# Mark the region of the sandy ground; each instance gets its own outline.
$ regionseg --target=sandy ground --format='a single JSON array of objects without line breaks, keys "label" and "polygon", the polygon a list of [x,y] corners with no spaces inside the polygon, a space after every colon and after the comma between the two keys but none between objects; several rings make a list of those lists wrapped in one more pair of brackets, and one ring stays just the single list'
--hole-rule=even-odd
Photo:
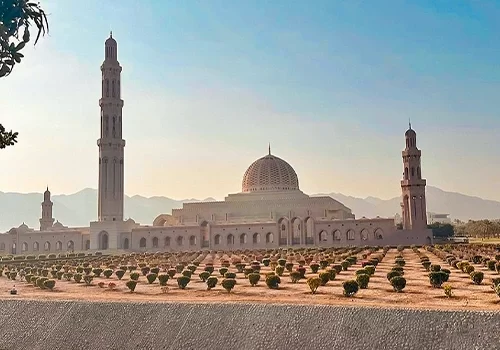
[{"label": "sandy ground", "polygon": [[[83,283],[78,283],[58,280],[54,291],[42,290],[24,282],[7,280],[4,276],[0,278],[0,289],[3,293],[0,298],[9,299],[70,300],[128,302],[205,302],[209,303],[244,302],[295,304],[346,305],[352,306],[408,308],[450,310],[491,310],[500,311],[500,299],[491,289],[491,278],[500,276],[480,265],[474,265],[476,269],[484,272],[485,276],[482,285],[474,285],[466,274],[449,266],[430,252],[425,252],[432,262],[452,271],[448,283],[452,285],[454,297],[446,298],[443,289],[431,288],[426,272],[421,265],[417,254],[408,249],[402,253],[406,261],[404,278],[408,281],[403,293],[395,293],[385,275],[393,267],[397,250],[389,251],[383,261],[378,266],[375,273],[371,278],[367,289],[360,290],[355,297],[349,298],[343,296],[342,281],[355,278],[355,271],[361,267],[360,262],[337,275],[336,279],[319,288],[316,294],[312,294],[304,279],[295,284],[291,283],[287,272],[282,276],[279,290],[268,289],[262,277],[257,286],[252,288],[241,272],[237,274],[237,284],[230,294],[219,285],[210,291],[206,291],[206,284],[196,275],[203,270],[203,262],[192,276],[189,286],[184,290],[179,289],[175,280],[168,280],[168,292],[163,292],[157,281],[150,285],[144,276],[140,277],[139,282],[134,293],[130,293],[125,284],[128,279],[128,271],[120,282],[114,275],[109,279],[103,278],[94,278],[93,285],[87,286]],[[116,291],[96,286],[99,281],[117,283]],[[8,292],[14,284],[19,294],[12,296]],[[218,264],[215,264],[215,274],[221,282],[222,277],[218,276]],[[261,274],[270,271],[269,267],[263,267]],[[230,271],[237,271],[231,266]],[[307,277],[315,274],[309,273]]]}]

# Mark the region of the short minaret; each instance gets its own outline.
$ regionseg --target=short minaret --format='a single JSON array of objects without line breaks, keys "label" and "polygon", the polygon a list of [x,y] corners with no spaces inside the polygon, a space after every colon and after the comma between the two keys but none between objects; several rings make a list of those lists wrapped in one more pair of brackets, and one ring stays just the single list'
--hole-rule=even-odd
[{"label": "short minaret", "polygon": [[426,201],[425,192],[426,180],[421,178],[421,151],[417,148],[416,139],[416,133],[412,128],[410,122],[409,127],[405,134],[406,146],[402,153],[404,173],[401,181],[402,195],[402,214],[403,228],[408,230],[415,229],[427,229]]},{"label": "short minaret", "polygon": [[102,96],[99,101],[99,105],[101,109],[100,124],[100,137],[97,143],[99,150],[99,169],[98,192],[98,221],[123,221],[124,195],[124,154],[125,140],[122,139],[122,110],[124,102],[121,98],[121,81],[120,76],[122,69],[117,59],[117,43],[111,32],[109,37],[105,42],[105,59],[101,66],[102,78]]},{"label": "short minaret", "polygon": [[40,231],[44,231],[52,227],[54,223],[54,218],[52,217],[52,213],[53,203],[51,200],[51,194],[47,185],[47,189],[44,193],[44,200],[41,204],[42,214],[40,220],[39,218],[40,226]]}]

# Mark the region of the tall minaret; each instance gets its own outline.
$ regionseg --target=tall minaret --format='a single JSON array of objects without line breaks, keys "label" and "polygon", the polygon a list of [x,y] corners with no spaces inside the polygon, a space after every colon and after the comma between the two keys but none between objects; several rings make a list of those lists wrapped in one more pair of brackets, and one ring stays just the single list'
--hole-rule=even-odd
[{"label": "tall minaret", "polygon": [[42,214],[40,220],[39,218],[40,226],[40,231],[44,231],[53,226],[54,222],[54,218],[52,217],[52,213],[53,203],[51,200],[51,194],[47,185],[47,189],[44,193],[44,200],[41,204]]},{"label": "tall minaret", "polygon": [[122,68],[117,59],[117,43],[110,32],[110,36],[105,42],[105,60],[101,66],[102,78],[102,96],[99,102],[101,110],[101,128],[100,137],[97,143],[99,150],[99,172],[98,195],[98,221],[123,221],[124,195],[124,154],[125,140],[122,139],[122,115],[123,101],[121,98],[121,91],[120,76]]},{"label": "tall minaret", "polygon": [[401,182],[402,194],[402,208],[403,228],[408,230],[415,229],[427,229],[426,203],[425,190],[426,180],[421,178],[421,151],[417,148],[415,131],[411,127],[411,122],[405,134],[406,146],[402,153],[403,163],[404,167],[403,178]]}]

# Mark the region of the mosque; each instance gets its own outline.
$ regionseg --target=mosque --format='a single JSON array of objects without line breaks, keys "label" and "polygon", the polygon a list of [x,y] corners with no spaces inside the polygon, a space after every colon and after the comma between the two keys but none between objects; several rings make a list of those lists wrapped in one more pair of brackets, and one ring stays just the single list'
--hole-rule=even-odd
[{"label": "mosque", "polygon": [[356,218],[349,208],[329,196],[311,197],[300,190],[298,176],[290,164],[271,153],[270,147],[267,155],[253,162],[244,173],[241,192],[227,195],[224,201],[185,203],[181,209],[173,209],[171,213],[158,215],[151,225],[141,225],[130,219],[124,221],[123,215],[124,199],[124,155],[125,141],[122,134],[122,111],[124,102],[121,98],[120,76],[122,69],[117,59],[117,42],[111,35],[105,42],[105,59],[101,66],[102,77],[100,107],[100,137],[97,142],[99,151],[98,206],[97,222],[90,222],[89,227],[67,228],[53,218],[51,196],[49,189],[45,191],[41,209],[40,230],[34,230],[24,224],[0,235],[0,254],[34,254],[73,251],[101,250],[155,251],[164,250],[175,251],[267,248],[321,246],[391,245],[432,244],[432,232],[427,227],[425,190],[426,180],[421,177],[421,151],[417,148],[415,131],[410,126],[405,135],[406,144],[402,154],[403,161],[402,198],[401,204],[403,228],[398,229],[393,218]]}]

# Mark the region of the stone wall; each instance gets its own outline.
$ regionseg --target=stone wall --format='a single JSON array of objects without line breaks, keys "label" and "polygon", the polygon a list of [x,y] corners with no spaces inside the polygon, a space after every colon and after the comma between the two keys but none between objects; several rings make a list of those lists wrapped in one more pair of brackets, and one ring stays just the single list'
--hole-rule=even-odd
[{"label": "stone wall", "polygon": [[32,349],[36,350],[51,349],[148,349],[225,349],[385,349],[497,349],[500,343],[497,330],[500,320],[500,312],[432,311],[343,307],[240,304],[127,303],[113,303],[53,301],[4,300],[0,317],[0,350]]}]

